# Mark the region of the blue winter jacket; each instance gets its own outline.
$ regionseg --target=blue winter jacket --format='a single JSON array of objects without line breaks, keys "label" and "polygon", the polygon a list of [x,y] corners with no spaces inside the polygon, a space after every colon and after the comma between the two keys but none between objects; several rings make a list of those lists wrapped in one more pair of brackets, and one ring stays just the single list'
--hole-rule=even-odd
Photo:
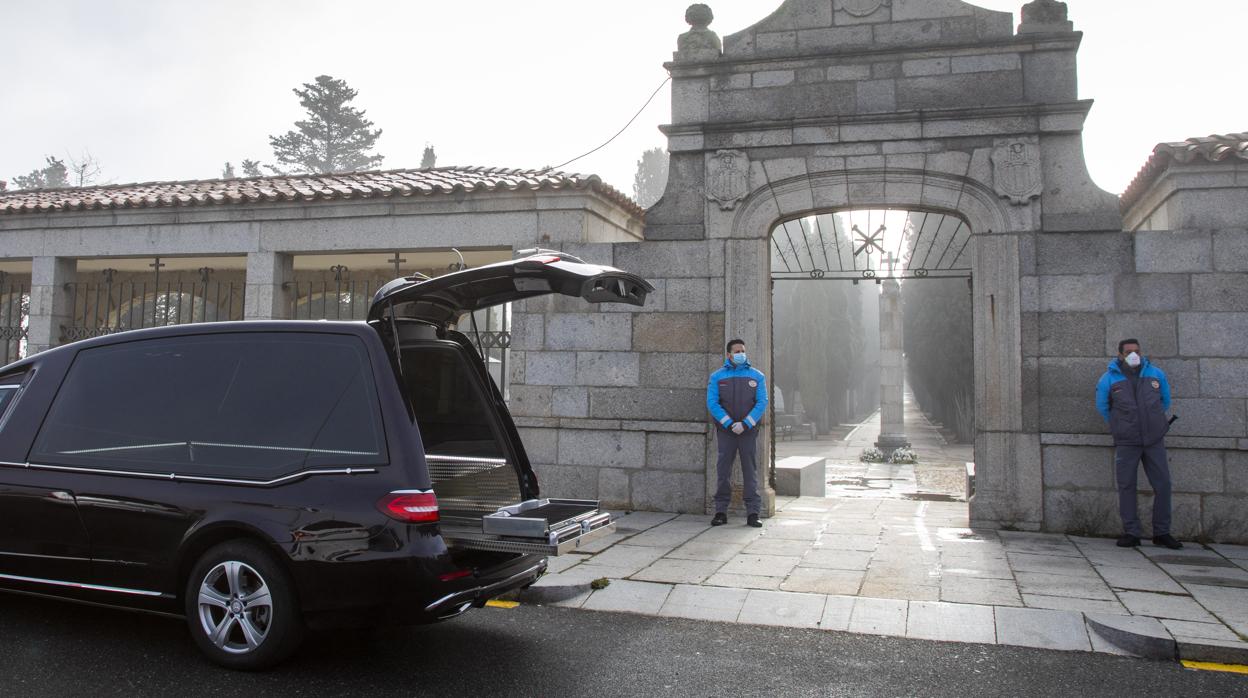
[{"label": "blue winter jacket", "polygon": [[748,361],[740,367],[734,366],[729,358],[721,368],[711,375],[707,387],[707,408],[721,428],[728,429],[735,422],[741,422],[749,429],[755,428],[762,420],[769,400],[764,374],[751,366]]},{"label": "blue winter jacket", "polygon": [[1098,382],[1096,393],[1097,409],[1109,424],[1115,445],[1135,445],[1150,446],[1162,440],[1168,430],[1168,422],[1165,413],[1169,410],[1171,401],[1170,387],[1163,371],[1144,358],[1140,367],[1139,378],[1133,385],[1118,359],[1111,360],[1105,373]]}]

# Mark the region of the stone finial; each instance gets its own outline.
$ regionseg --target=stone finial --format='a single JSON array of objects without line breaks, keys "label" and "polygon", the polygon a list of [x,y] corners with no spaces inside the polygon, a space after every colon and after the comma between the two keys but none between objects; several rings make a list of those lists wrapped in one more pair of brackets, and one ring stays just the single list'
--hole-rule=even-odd
[{"label": "stone finial", "polygon": [[714,18],[712,9],[707,4],[698,3],[688,7],[685,14],[685,20],[689,24],[696,30],[706,30],[712,22]]},{"label": "stone finial", "polygon": [[1057,0],[1033,0],[1022,7],[1021,13],[1022,21],[1018,30],[1020,34],[1031,33],[1073,32],[1073,24],[1068,18],[1068,3]]},{"label": "stone finial", "polygon": [[678,38],[678,49],[674,56],[675,61],[684,61],[707,60],[718,58],[722,53],[722,44],[718,35],[708,28],[714,17],[712,10],[708,5],[699,3],[691,5],[685,12],[685,21],[693,27]]}]

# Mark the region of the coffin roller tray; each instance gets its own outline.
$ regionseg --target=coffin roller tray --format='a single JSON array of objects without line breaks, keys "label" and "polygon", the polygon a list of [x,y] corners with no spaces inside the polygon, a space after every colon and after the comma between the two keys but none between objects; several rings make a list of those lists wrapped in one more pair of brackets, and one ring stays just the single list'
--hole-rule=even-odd
[{"label": "coffin roller tray", "polygon": [[487,534],[541,540],[553,544],[564,538],[592,531],[610,522],[610,514],[598,512],[599,502],[594,500],[556,499],[535,499],[504,507],[482,519],[482,531]]},{"label": "coffin roller tray", "polygon": [[609,513],[598,511],[599,502],[594,500],[534,499],[498,509],[495,513],[482,517],[480,531],[468,531],[458,527],[444,527],[443,535],[450,543],[473,549],[555,556],[570,552],[615,530],[616,526]]}]

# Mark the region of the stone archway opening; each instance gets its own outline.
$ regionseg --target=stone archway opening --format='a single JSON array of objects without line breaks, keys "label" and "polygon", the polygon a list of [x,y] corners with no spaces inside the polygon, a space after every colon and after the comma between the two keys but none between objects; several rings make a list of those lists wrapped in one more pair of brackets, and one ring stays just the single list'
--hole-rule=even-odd
[{"label": "stone archway opening", "polygon": [[[773,437],[771,466],[778,496],[820,494],[840,498],[966,502],[969,498],[968,464],[974,462],[975,420],[975,370],[971,299],[972,229],[963,216],[934,208],[869,206],[810,212],[776,222],[769,236],[772,313]],[[810,470],[823,472],[822,483]]]}]

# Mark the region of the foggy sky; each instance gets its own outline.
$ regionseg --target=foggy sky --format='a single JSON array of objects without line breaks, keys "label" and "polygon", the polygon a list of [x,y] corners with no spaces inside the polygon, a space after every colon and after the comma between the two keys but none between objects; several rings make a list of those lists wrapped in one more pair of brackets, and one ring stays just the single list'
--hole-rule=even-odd
[{"label": "foggy sky", "polygon": [[[384,132],[378,144],[385,168],[418,167],[425,144],[435,145],[439,164],[538,168],[563,162],[598,145],[621,128],[665,77],[687,0],[567,0],[446,2],[367,0],[345,3],[322,0],[147,0],[0,0],[0,63],[4,72],[0,103],[0,180],[30,172],[49,154],[64,158],[88,150],[103,163],[105,178],[122,182],[219,177],[224,162],[250,158],[273,163],[267,136],[284,132],[303,114],[290,90],[322,73],[344,79],[361,93],[355,102]],[[1115,193],[1126,187],[1157,142],[1248,129],[1248,97],[1231,76],[1242,61],[1224,30],[1248,18],[1244,0],[1069,0],[1072,21],[1086,34],[1080,56],[1081,97],[1097,99],[1085,132],[1090,171],[1099,185]],[[670,90],[665,87],[629,131],[604,150],[565,169],[598,174],[628,194],[641,150],[666,144],[656,126],[670,121]],[[710,0],[721,36],[746,28],[779,7],[779,0]],[[1017,14],[1025,0],[979,0],[978,5]]]}]

